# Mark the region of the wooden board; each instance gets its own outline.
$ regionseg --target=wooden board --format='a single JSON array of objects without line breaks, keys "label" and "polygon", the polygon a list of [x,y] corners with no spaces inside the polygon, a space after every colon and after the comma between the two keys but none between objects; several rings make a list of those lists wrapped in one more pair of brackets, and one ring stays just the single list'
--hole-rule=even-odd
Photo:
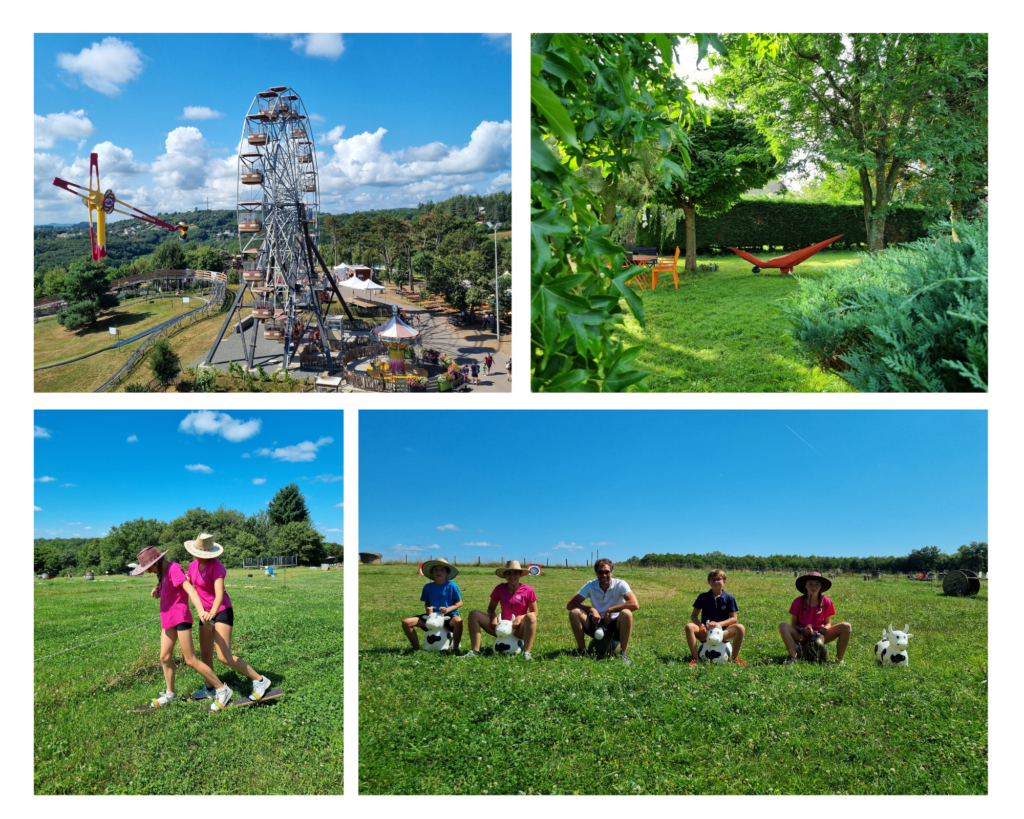
[{"label": "wooden board", "polygon": [[980,590],[980,580],[971,572],[967,570],[953,570],[948,573],[943,581],[943,590],[946,595],[955,596],[972,596],[977,594]]},{"label": "wooden board", "polygon": [[252,705],[256,705],[271,699],[275,699],[285,694],[282,689],[277,688],[269,691],[259,700],[253,700],[247,697],[230,700],[226,709],[222,709],[213,705],[207,706],[202,710],[219,712],[223,710],[229,710],[238,707],[242,707]]}]

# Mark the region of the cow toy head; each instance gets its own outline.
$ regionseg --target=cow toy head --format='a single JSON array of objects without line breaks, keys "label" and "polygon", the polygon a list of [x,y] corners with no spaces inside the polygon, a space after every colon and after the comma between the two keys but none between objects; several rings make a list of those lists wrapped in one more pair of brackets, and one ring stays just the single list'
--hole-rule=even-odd
[{"label": "cow toy head", "polygon": [[500,620],[494,629],[497,636],[493,648],[494,652],[500,655],[509,656],[513,656],[521,652],[524,645],[523,641],[512,634],[513,620]]},{"label": "cow toy head", "polygon": [[721,664],[727,663],[731,657],[732,650],[730,644],[724,641],[724,632],[721,627],[717,626],[708,630],[706,641],[702,642],[698,651],[698,660]]},{"label": "cow toy head", "polygon": [[439,612],[434,612],[426,617],[425,624],[427,631],[426,637],[422,648],[426,651],[437,652],[450,650],[453,646],[452,631],[446,627],[444,616]]},{"label": "cow toy head", "polygon": [[893,665],[909,668],[909,655],[907,650],[910,638],[914,636],[908,632],[909,624],[905,625],[902,631],[894,630],[891,623],[887,632],[883,627],[883,638],[875,645],[875,654],[877,661],[883,665]]}]

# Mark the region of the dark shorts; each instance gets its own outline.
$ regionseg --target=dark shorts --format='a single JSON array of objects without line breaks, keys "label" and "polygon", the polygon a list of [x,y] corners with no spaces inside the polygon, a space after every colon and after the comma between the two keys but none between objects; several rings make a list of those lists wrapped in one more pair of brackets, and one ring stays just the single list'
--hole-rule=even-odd
[{"label": "dark shorts", "polygon": [[173,628],[178,632],[187,631],[191,631],[193,623],[191,621],[187,622],[183,622],[178,624]]},{"label": "dark shorts", "polygon": [[[451,629],[454,623],[450,622],[454,619],[461,619],[457,612],[455,612],[448,615],[444,615],[445,626],[450,629]],[[419,618],[418,626],[425,630],[425,620],[428,615],[422,613],[420,614],[410,616],[415,616]]]},{"label": "dark shorts", "polygon": [[[605,632],[604,640],[619,638],[619,631],[618,626],[619,618],[615,618],[611,620],[611,625],[604,624]],[[588,616],[585,621],[583,629],[586,636],[594,637],[596,630],[604,621],[594,621],[592,617]]]},{"label": "dark shorts", "polygon": [[228,607],[215,616],[212,621],[214,623],[222,623],[233,627],[233,607]]}]

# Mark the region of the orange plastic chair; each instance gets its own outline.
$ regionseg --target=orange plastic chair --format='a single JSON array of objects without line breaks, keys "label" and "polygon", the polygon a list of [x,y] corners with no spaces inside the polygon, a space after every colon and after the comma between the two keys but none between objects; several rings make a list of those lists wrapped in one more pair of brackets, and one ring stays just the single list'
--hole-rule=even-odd
[{"label": "orange plastic chair", "polygon": [[651,269],[652,281],[652,289],[657,288],[659,273],[672,273],[675,285],[675,289],[678,289],[678,277],[677,266],[680,250],[677,245],[674,257],[667,256],[663,257],[659,256],[656,263]]}]

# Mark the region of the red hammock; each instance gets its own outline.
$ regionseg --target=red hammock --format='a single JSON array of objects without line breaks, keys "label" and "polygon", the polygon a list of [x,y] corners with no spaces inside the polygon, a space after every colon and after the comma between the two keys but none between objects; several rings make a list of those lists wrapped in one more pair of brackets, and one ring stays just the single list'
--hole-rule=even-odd
[{"label": "red hammock", "polygon": [[779,268],[783,274],[792,273],[793,268],[840,238],[845,234],[840,235],[795,252],[766,261],[761,260],[744,251],[730,247],[729,249],[744,259],[755,265],[754,272],[758,272],[762,269],[769,268]]}]

